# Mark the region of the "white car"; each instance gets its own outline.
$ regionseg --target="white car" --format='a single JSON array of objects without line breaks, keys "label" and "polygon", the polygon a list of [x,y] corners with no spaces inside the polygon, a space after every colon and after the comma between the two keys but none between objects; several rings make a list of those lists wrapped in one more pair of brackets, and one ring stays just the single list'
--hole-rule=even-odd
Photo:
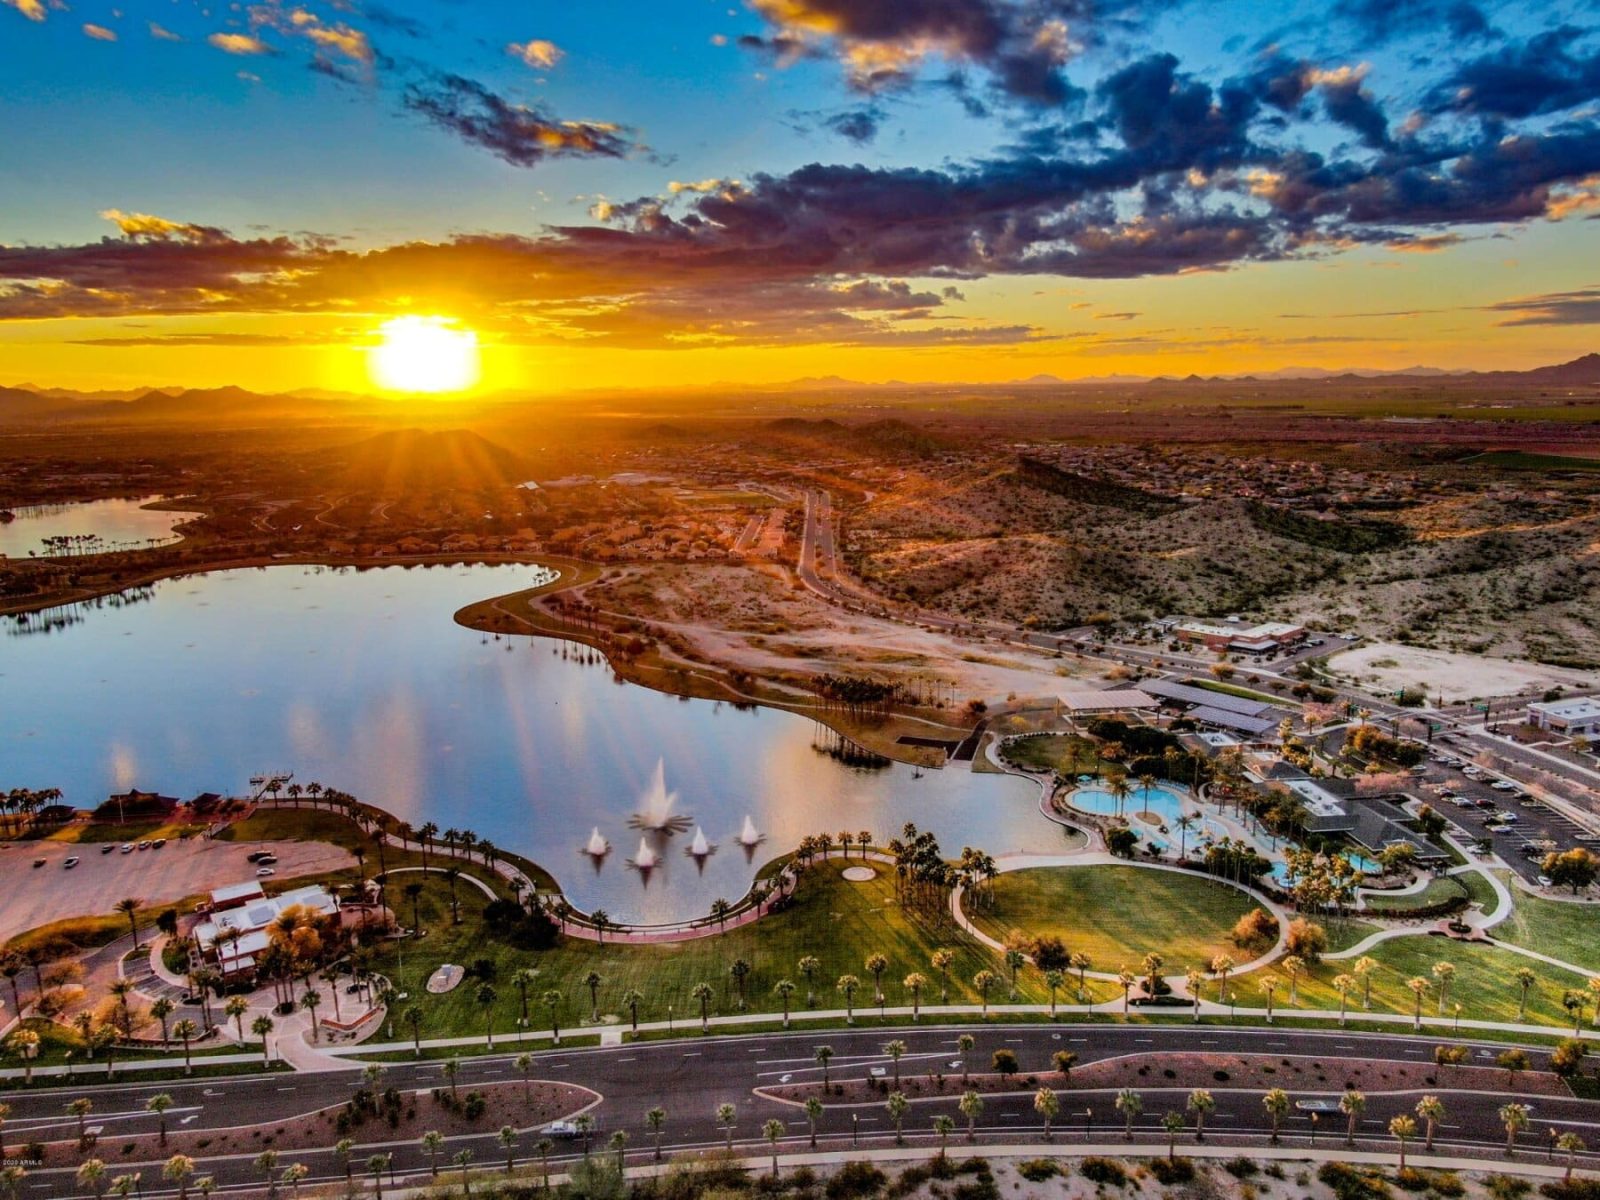
[{"label": "white car", "polygon": [[1492,789],[1503,792],[1516,791],[1516,785],[1506,780],[1496,780],[1490,785]]},{"label": "white car", "polygon": [[267,878],[275,875],[275,869],[270,867],[261,867],[255,873],[257,878]]},{"label": "white car", "polygon": [[873,1078],[885,1078],[888,1074],[888,1069],[880,1066],[870,1068],[869,1074]]},{"label": "white car", "polygon": [[1543,888],[1548,888],[1553,886],[1553,882],[1550,877],[1543,875],[1539,875],[1536,881],[1538,885]]}]

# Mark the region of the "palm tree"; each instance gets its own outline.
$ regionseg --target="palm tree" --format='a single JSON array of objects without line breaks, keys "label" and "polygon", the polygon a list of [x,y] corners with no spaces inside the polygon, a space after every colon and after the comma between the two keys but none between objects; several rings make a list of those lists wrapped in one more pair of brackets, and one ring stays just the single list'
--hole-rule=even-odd
[{"label": "palm tree", "polygon": [[709,1004],[714,994],[712,987],[707,982],[699,982],[691,990],[691,998],[699,1002],[702,1020],[702,1034],[709,1034]]},{"label": "palm tree", "polygon": [[967,1118],[967,1142],[975,1141],[975,1123],[984,1110],[984,1102],[982,1097],[978,1092],[971,1090],[966,1090],[958,1102],[959,1111]]},{"label": "palm tree", "polygon": [[629,1010],[632,1031],[636,1036],[638,1032],[638,1013],[639,1007],[645,1000],[644,994],[637,989],[630,988],[624,992],[620,999],[623,1006]]},{"label": "palm tree", "polygon": [[886,1110],[889,1116],[894,1123],[896,1144],[903,1144],[903,1121],[910,1108],[910,1102],[904,1094],[897,1090],[889,1095],[886,1104]]},{"label": "palm tree", "polygon": [[1092,965],[1092,961],[1088,955],[1080,952],[1074,952],[1068,962],[1072,969],[1078,972],[1080,994],[1086,990],[1086,972]]},{"label": "palm tree", "polygon": [[1410,1116],[1402,1114],[1391,1119],[1388,1127],[1390,1134],[1399,1142],[1399,1171],[1403,1175],[1406,1169],[1406,1151],[1409,1140],[1414,1137],[1417,1131],[1416,1121]]},{"label": "palm tree", "polygon": [[311,1022],[311,1029],[314,1043],[319,1042],[319,1023],[315,1012],[322,1000],[321,993],[314,989],[308,989],[302,997],[300,1002],[301,1006],[310,1014]]},{"label": "palm tree", "polygon": [[1305,960],[1296,955],[1289,955],[1282,960],[1280,968],[1288,978],[1290,991],[1289,1002],[1291,1007],[1297,1004],[1297,986],[1299,974],[1304,970],[1306,965]]},{"label": "palm tree", "polygon": [[1445,1116],[1445,1105],[1438,1096],[1429,1094],[1422,1097],[1415,1106],[1416,1115],[1423,1120],[1425,1131],[1425,1150],[1431,1153],[1433,1149],[1434,1136],[1438,1124]]},{"label": "palm tree", "polygon": [[382,1200],[382,1177],[383,1173],[390,1163],[390,1154],[373,1154],[366,1159],[366,1167],[373,1177],[375,1188],[375,1200]]},{"label": "palm tree", "polygon": [[453,1102],[458,1099],[458,1079],[460,1071],[460,1059],[452,1057],[444,1061],[441,1065],[441,1072],[449,1083]]},{"label": "palm tree", "polygon": [[1371,1010],[1371,977],[1379,968],[1380,963],[1369,957],[1363,956],[1352,966],[1352,973],[1361,981],[1363,989],[1363,1010]]},{"label": "palm tree", "polygon": [[596,933],[597,942],[600,947],[604,948],[604,937],[606,932],[614,926],[607,910],[600,908],[590,914],[590,922]]},{"label": "palm tree", "polygon": [[1507,1133],[1506,1154],[1509,1158],[1515,1151],[1515,1140],[1518,1134],[1526,1129],[1529,1123],[1529,1107],[1513,1102],[1502,1106],[1499,1110],[1499,1117]]},{"label": "palm tree", "polygon": [[1446,961],[1441,961],[1433,965],[1432,974],[1438,988],[1438,1015],[1444,1015],[1448,990],[1456,974],[1456,969],[1454,965]]},{"label": "palm tree", "polygon": [[300,1183],[309,1175],[309,1168],[301,1163],[292,1163],[282,1171],[281,1181],[289,1184],[292,1194],[297,1200],[299,1192]]},{"label": "palm tree", "polygon": [[105,1163],[97,1158],[89,1158],[78,1167],[75,1177],[78,1186],[90,1190],[97,1198],[103,1196],[105,1190],[107,1170]]},{"label": "palm tree", "polygon": [[895,1091],[899,1091],[900,1083],[900,1061],[904,1053],[908,1050],[908,1046],[903,1040],[895,1039],[886,1044],[883,1048],[883,1052],[891,1058],[893,1071],[893,1086]]},{"label": "palm tree", "polygon": [[1280,983],[1275,976],[1269,976],[1261,980],[1259,988],[1265,999],[1266,1007],[1266,1020],[1269,1025],[1273,1023],[1274,1017],[1273,1009],[1275,992]]},{"label": "palm tree", "polygon": [[495,990],[490,984],[484,983],[477,990],[475,997],[476,1002],[483,1012],[485,1021],[486,1043],[486,1048],[492,1051],[493,1047],[492,1019],[493,1015],[493,1007],[497,999],[497,994]]},{"label": "palm tree", "polygon": [[194,1159],[182,1154],[175,1154],[165,1161],[162,1170],[162,1178],[177,1185],[179,1190],[179,1200],[186,1200],[188,1183],[194,1172]]},{"label": "palm tree", "polygon": [[1263,1096],[1263,1105],[1271,1120],[1271,1144],[1278,1144],[1282,1119],[1288,1113],[1290,1106],[1290,1097],[1284,1089],[1274,1087]]},{"label": "palm tree", "polygon": [[860,985],[860,979],[852,974],[846,974],[839,977],[836,983],[837,990],[845,995],[847,1008],[847,1025],[853,1025],[853,998]]},{"label": "palm tree", "polygon": [[178,1037],[182,1044],[185,1064],[184,1071],[185,1076],[192,1074],[192,1066],[190,1048],[191,1041],[200,1032],[194,1021],[186,1018],[177,1022],[173,1028],[173,1033]]},{"label": "palm tree", "polygon": [[1558,1137],[1555,1148],[1566,1154],[1566,1164],[1563,1182],[1570,1184],[1575,1164],[1575,1155],[1587,1148],[1582,1136],[1572,1132],[1568,1132]]},{"label": "palm tree", "polygon": [[1210,965],[1210,972],[1218,978],[1217,1000],[1219,1004],[1223,1002],[1226,991],[1228,975],[1236,964],[1234,959],[1225,954],[1219,954],[1212,959]]},{"label": "palm tree", "polygon": [[243,996],[232,996],[227,999],[224,1006],[224,1012],[226,1017],[234,1020],[239,1041],[241,1045],[245,1041],[242,1019],[249,1009],[249,1003]]},{"label": "palm tree", "polygon": [[1162,1117],[1162,1124],[1169,1137],[1168,1156],[1168,1162],[1176,1162],[1176,1141],[1178,1134],[1182,1132],[1185,1127],[1186,1123],[1183,1113],[1176,1111],[1169,1111]]},{"label": "palm tree", "polygon": [[354,1186],[353,1177],[353,1166],[351,1156],[354,1149],[354,1140],[347,1137],[336,1142],[333,1148],[340,1161],[342,1167],[346,1176],[346,1193],[353,1193]]},{"label": "palm tree", "polygon": [[1340,1024],[1343,1028],[1347,1023],[1348,995],[1355,987],[1358,981],[1353,975],[1346,973],[1341,973],[1332,980],[1332,985],[1338,993],[1340,1000]]},{"label": "palm tree", "polygon": [[267,1183],[267,1192],[269,1200],[276,1196],[276,1171],[278,1156],[278,1152],[270,1148],[261,1152],[254,1161],[257,1168],[262,1171]]},{"label": "palm tree", "polygon": [[1065,982],[1065,974],[1056,968],[1044,972],[1044,978],[1049,990],[1050,1016],[1052,1021],[1057,1020],[1057,994],[1059,989]]},{"label": "palm tree", "polygon": [[1526,1052],[1520,1049],[1513,1048],[1503,1052],[1496,1057],[1496,1065],[1508,1072],[1508,1087],[1515,1091],[1515,1081],[1518,1073],[1528,1069],[1530,1065],[1529,1057]]},{"label": "palm tree", "polygon": [[584,984],[591,993],[591,1023],[598,1022],[598,989],[604,982],[603,977],[598,973],[591,970],[584,979]]},{"label": "palm tree", "polygon": [[412,881],[405,884],[402,890],[404,895],[410,902],[413,914],[413,930],[419,934],[421,930],[419,907],[419,899],[424,890],[424,885],[420,882]]},{"label": "palm tree", "polygon": [[982,1004],[982,1014],[986,1019],[988,1010],[988,995],[990,990],[998,981],[998,977],[991,971],[985,969],[977,972],[973,978],[973,985],[980,993]]},{"label": "palm tree", "polygon": [[1117,979],[1123,994],[1123,1000],[1122,1011],[1124,1016],[1128,1016],[1131,990],[1137,981],[1137,977],[1124,965],[1119,971]]},{"label": "palm tree", "polygon": [[[162,1031],[162,1040],[165,1044],[169,1039],[169,1020],[176,1007],[172,1000],[165,996],[159,996],[150,1006],[149,1011],[160,1023]],[[243,1041],[242,1032],[239,1039]]]},{"label": "palm tree", "polygon": [[133,948],[137,949],[139,945],[137,914],[141,901],[135,898],[125,898],[118,901],[114,907],[114,911],[126,916],[129,921],[133,942]]},{"label": "palm tree", "polygon": [[954,1121],[949,1115],[940,1113],[935,1116],[932,1123],[935,1132],[939,1139],[939,1161],[943,1162],[947,1155],[947,1147],[948,1137],[954,1128]]},{"label": "palm tree", "polygon": [[1525,966],[1519,968],[1515,973],[1515,977],[1520,989],[1518,1021],[1525,1021],[1528,998],[1531,990],[1538,978],[1535,972],[1530,968]]},{"label": "palm tree", "polygon": [[726,1137],[726,1150],[731,1153],[733,1134],[737,1120],[737,1109],[732,1103],[721,1103],[716,1110],[716,1119],[719,1125],[724,1129]]},{"label": "palm tree", "polygon": [[944,948],[933,951],[930,960],[931,965],[941,974],[941,1004],[949,1004],[949,971],[955,959],[954,951]]},{"label": "palm tree", "polygon": [[740,1012],[745,1011],[747,1007],[745,990],[747,978],[752,970],[751,963],[741,958],[736,958],[729,968],[730,974],[735,982],[738,994],[738,1003]]},{"label": "palm tree", "polygon": [[790,1007],[791,997],[797,986],[789,979],[785,978],[780,980],[774,985],[773,992],[781,997],[783,1013],[783,1028],[788,1029],[790,1022]]},{"label": "palm tree", "polygon": [[972,1035],[963,1033],[957,1039],[958,1049],[962,1056],[962,1084],[965,1089],[968,1082],[969,1071],[968,1056],[975,1047],[975,1040]]},{"label": "palm tree", "polygon": [[452,1157],[452,1164],[460,1169],[464,1196],[470,1196],[470,1186],[468,1172],[468,1168],[474,1157],[474,1151],[465,1148],[456,1152]]},{"label": "palm tree", "polygon": [[1347,1116],[1346,1146],[1354,1146],[1358,1122],[1366,1103],[1364,1094],[1357,1090],[1351,1089],[1344,1092],[1339,1101],[1339,1110]]},{"label": "palm tree", "polygon": [[913,1012],[912,1016],[914,1024],[919,1019],[920,999],[921,992],[928,982],[925,976],[914,971],[903,979],[903,987],[911,994]]},{"label": "palm tree", "polygon": [[452,924],[460,925],[459,906],[457,885],[461,875],[459,867],[452,865],[446,869],[443,873],[449,889],[452,918]]},{"label": "palm tree", "polygon": [[864,965],[866,970],[873,974],[875,985],[875,1000],[880,1005],[880,1016],[884,1005],[884,998],[881,982],[882,974],[887,968],[889,961],[886,956],[880,953],[873,953],[866,958]]},{"label": "palm tree", "polygon": [[814,1052],[814,1060],[822,1067],[823,1075],[824,1089],[827,1090],[829,1086],[829,1063],[835,1052],[831,1046],[819,1045]]},{"label": "palm tree", "polygon": [[553,1044],[560,1045],[560,1031],[559,1024],[560,1008],[563,998],[562,993],[555,989],[547,989],[542,995],[542,1001],[549,1011]]},{"label": "palm tree", "polygon": [[796,966],[806,981],[807,989],[807,996],[806,1003],[808,1008],[815,1006],[815,995],[813,986],[814,978],[821,968],[820,960],[814,956],[807,955],[801,958]]},{"label": "palm tree", "polygon": [[66,1107],[68,1113],[76,1119],[80,1145],[87,1140],[86,1125],[87,1116],[93,1111],[93,1101],[87,1098],[78,1098],[71,1101]]},{"label": "palm tree", "polygon": [[174,1102],[173,1097],[166,1093],[159,1093],[150,1097],[146,1102],[146,1111],[156,1114],[158,1118],[158,1144],[164,1147],[167,1143],[167,1127],[165,1114],[172,1106]]},{"label": "palm tree", "polygon": [[1132,1141],[1134,1121],[1143,1111],[1142,1098],[1138,1092],[1130,1088],[1123,1088],[1117,1093],[1114,1103],[1115,1110],[1123,1115],[1125,1122],[1125,1140]]},{"label": "palm tree", "polygon": [[1206,1089],[1194,1089],[1189,1095],[1186,1107],[1195,1117],[1196,1141],[1204,1141],[1204,1123],[1207,1115],[1215,1109],[1216,1102],[1211,1092]]},{"label": "palm tree", "polygon": [[1034,1098],[1034,1109],[1043,1118],[1043,1137],[1045,1141],[1050,1141],[1052,1123],[1060,1111],[1060,1101],[1055,1092],[1047,1087],[1040,1087],[1036,1092]]},{"label": "palm tree", "polygon": [[817,1143],[817,1125],[825,1110],[820,1100],[814,1096],[810,1096],[805,1100],[804,1109],[808,1122],[809,1130],[810,1148],[815,1150]]},{"label": "palm tree", "polygon": [[518,989],[520,1004],[520,1025],[525,1028],[529,1023],[528,998],[529,989],[536,984],[539,974],[539,969],[531,967],[523,967],[514,971],[510,978],[511,983]]},{"label": "palm tree", "polygon": [[407,1008],[402,1018],[411,1029],[414,1049],[414,1057],[420,1057],[420,1031],[425,1019],[423,1011],[418,1007],[413,1005]]},{"label": "palm tree", "polygon": [[497,1136],[501,1146],[506,1152],[506,1171],[508,1175],[514,1170],[514,1155],[517,1143],[517,1130],[512,1125],[503,1125],[499,1131]]},{"label": "palm tree", "polygon": [[658,1106],[650,1109],[645,1115],[645,1123],[653,1135],[654,1143],[654,1157],[656,1161],[660,1161],[662,1154],[661,1139],[666,1117],[666,1113],[664,1109]]},{"label": "palm tree", "polygon": [[543,1189],[546,1194],[550,1192],[549,1177],[549,1156],[555,1145],[551,1138],[545,1137],[537,1141],[535,1149],[540,1156],[543,1181]]},{"label": "palm tree", "polygon": [[763,1134],[768,1141],[771,1150],[772,1178],[776,1179],[778,1175],[778,1142],[785,1132],[784,1122],[774,1118],[766,1121],[763,1126]]},{"label": "palm tree", "polygon": [[1414,1031],[1420,1031],[1420,1020],[1423,998],[1428,987],[1428,981],[1421,977],[1413,977],[1408,980],[1406,986],[1414,993]]},{"label": "palm tree", "polygon": [[442,1133],[436,1130],[429,1130],[423,1134],[420,1140],[420,1144],[425,1152],[429,1155],[431,1175],[436,1178],[439,1170],[439,1156],[445,1147],[446,1141]]}]

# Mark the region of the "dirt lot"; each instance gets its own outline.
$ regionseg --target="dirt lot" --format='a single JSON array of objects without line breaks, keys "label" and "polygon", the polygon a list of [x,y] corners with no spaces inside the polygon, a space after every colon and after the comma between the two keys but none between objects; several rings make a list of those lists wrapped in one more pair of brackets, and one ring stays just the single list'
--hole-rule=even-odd
[{"label": "dirt lot", "polygon": [[1333,670],[1357,677],[1363,684],[1376,684],[1379,691],[1393,691],[1412,686],[1426,686],[1430,703],[1442,695],[1446,704],[1544,689],[1555,686],[1592,686],[1593,673],[1500,658],[1428,649],[1391,643],[1374,643],[1333,656],[1328,663]]},{"label": "dirt lot", "polygon": [[[119,847],[103,855],[100,843],[13,842],[0,845],[0,869],[10,881],[6,903],[0,910],[0,942],[47,923],[71,917],[98,916],[113,912],[118,901],[131,896],[148,904],[180,898],[253,878],[256,868],[245,860],[255,845],[194,839],[185,842],[173,841],[161,848],[122,854]],[[325,843],[272,843],[272,851],[277,855],[276,878],[335,871],[355,864],[345,850]],[[75,855],[80,865],[66,870],[62,864]],[[46,864],[34,870],[30,865],[34,859],[44,859]]]}]

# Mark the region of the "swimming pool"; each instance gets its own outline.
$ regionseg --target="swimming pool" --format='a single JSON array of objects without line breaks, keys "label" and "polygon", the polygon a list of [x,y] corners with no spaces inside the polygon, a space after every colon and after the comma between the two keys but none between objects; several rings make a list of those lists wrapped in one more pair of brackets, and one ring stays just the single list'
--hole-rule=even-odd
[{"label": "swimming pool", "polygon": [[[1182,813],[1182,794],[1172,788],[1159,784],[1148,788],[1141,785],[1132,785],[1130,793],[1120,804],[1120,811],[1125,815],[1146,811],[1153,813],[1164,823],[1172,822]],[[1073,791],[1068,798],[1070,804],[1084,812],[1104,816],[1117,815],[1120,803],[1111,792],[1102,786],[1086,786]]]}]

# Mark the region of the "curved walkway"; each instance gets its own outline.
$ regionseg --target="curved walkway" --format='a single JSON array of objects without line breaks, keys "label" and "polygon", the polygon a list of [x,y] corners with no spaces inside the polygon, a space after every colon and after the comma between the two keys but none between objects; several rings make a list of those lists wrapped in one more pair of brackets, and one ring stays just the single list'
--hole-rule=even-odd
[{"label": "curved walkway", "polygon": [[[1101,851],[1085,851],[1062,855],[1008,855],[995,860],[1000,873],[1036,868],[1105,866],[1109,865],[1170,872],[1198,880],[1221,884],[1242,892],[1273,915],[1277,923],[1278,936],[1274,946],[1254,959],[1230,969],[1230,973],[1243,973],[1266,966],[1282,954],[1287,944],[1287,928],[1291,918],[1283,906],[1233,881],[1200,873],[1170,864],[1129,860]],[[981,931],[966,915],[960,903],[965,890],[959,885],[951,892],[950,909],[952,918],[962,930],[993,951],[1003,954],[1006,948],[1002,943]],[[1177,994],[1183,994],[1186,987],[1185,975],[1165,977]],[[1087,971],[1086,976],[1104,981],[1116,981],[1120,976],[1109,972]],[[1109,1004],[1120,1005],[1119,999]],[[1200,965],[1209,970],[1209,963]]]}]

